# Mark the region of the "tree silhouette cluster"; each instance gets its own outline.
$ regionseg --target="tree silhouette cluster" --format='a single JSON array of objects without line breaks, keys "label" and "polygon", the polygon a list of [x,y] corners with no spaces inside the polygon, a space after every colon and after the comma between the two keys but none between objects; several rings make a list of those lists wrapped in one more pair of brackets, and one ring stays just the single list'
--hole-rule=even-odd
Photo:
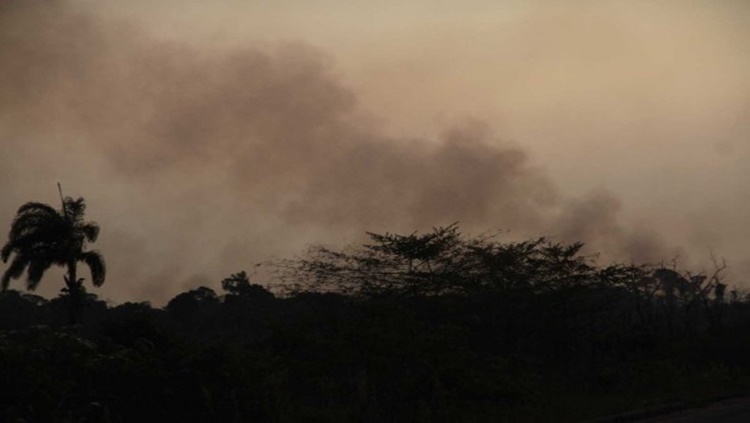
[{"label": "tree silhouette cluster", "polygon": [[[237,272],[220,281],[221,293],[204,286],[178,294],[161,309],[146,303],[109,304],[88,293],[81,295],[75,327],[64,323],[71,307],[67,292],[52,300],[6,288],[0,297],[0,417],[4,421],[97,421],[362,422],[579,421],[625,410],[656,405],[660,402],[739,392],[750,387],[750,336],[750,304],[740,291],[729,290],[722,280],[723,263],[710,275],[681,271],[674,265],[596,265],[595,257],[580,255],[582,244],[561,244],[542,239],[506,243],[492,236],[466,237],[453,225],[422,234],[370,234],[369,244],[338,250],[315,246],[303,257],[274,264],[280,285],[273,290],[252,282],[246,271]],[[80,258],[97,233],[81,219],[83,202],[67,201],[65,211],[21,207],[6,249],[24,264],[32,282],[38,273],[29,267],[33,260],[63,250],[67,259],[48,263],[69,266],[73,257]],[[60,236],[43,235],[39,222],[60,222]],[[72,233],[80,238],[70,245],[51,240],[66,239]],[[21,276],[17,266],[10,277]]]},{"label": "tree silhouette cluster", "polygon": [[613,286],[622,283],[622,279],[645,276],[648,271],[647,267],[614,265],[599,269],[594,264],[594,258],[580,255],[583,243],[565,244],[551,242],[544,238],[514,243],[500,243],[493,236],[461,237],[457,223],[444,228],[436,228],[430,233],[405,235],[368,233],[373,243],[359,248],[350,248],[344,251],[333,250],[322,246],[312,246],[303,259],[282,261],[278,266],[278,275],[283,285],[295,293],[308,291],[319,292],[336,292],[359,297],[383,295],[412,296],[467,295],[520,291],[539,294],[570,288],[599,285]]}]

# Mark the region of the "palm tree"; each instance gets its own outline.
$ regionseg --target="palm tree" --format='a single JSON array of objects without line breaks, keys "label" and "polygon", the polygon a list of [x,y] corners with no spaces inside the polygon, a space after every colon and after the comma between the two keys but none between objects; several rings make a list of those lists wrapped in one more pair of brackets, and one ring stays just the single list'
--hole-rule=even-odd
[{"label": "palm tree", "polygon": [[93,284],[98,287],[104,283],[106,275],[106,267],[102,255],[97,251],[85,251],[87,244],[95,242],[99,233],[99,226],[94,222],[84,222],[85,202],[83,198],[74,199],[70,197],[63,198],[60,188],[62,208],[57,210],[46,204],[35,202],[26,203],[20,207],[12,223],[7,242],[0,251],[0,257],[4,263],[14,254],[9,266],[0,280],[4,292],[12,279],[18,279],[27,271],[27,288],[32,291],[37,287],[45,272],[53,265],[65,267],[68,273],[64,276],[65,286],[63,292],[69,297],[69,317],[71,324],[75,324],[85,295],[84,278],[77,278],[77,266],[80,261],[89,267]]}]

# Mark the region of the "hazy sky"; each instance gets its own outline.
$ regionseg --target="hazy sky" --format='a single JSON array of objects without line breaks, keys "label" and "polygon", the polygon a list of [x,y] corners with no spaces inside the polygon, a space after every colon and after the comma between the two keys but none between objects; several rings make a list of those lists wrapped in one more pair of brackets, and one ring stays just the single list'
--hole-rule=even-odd
[{"label": "hazy sky", "polygon": [[[89,217],[103,226],[98,247],[108,260],[109,278],[98,294],[113,301],[151,300],[160,305],[181,290],[205,284],[216,288],[223,277],[273,258],[289,257],[311,243],[338,245],[359,241],[362,232],[409,231],[458,221],[470,234],[502,229],[510,240],[543,234],[564,241],[584,240],[606,257],[623,261],[672,259],[677,254],[700,269],[712,252],[728,260],[734,282],[750,288],[750,130],[750,3],[743,1],[380,1],[179,1],[7,0],[0,3],[0,230],[6,231],[18,206],[31,199],[58,205],[55,182],[60,181],[67,195],[87,198]],[[51,295],[61,288],[59,273],[52,273],[42,281],[40,292]]]}]

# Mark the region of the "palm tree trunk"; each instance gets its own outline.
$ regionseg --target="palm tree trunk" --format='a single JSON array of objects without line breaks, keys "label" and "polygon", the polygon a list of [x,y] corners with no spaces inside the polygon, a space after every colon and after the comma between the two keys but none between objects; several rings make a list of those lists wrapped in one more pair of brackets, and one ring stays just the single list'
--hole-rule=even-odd
[{"label": "palm tree trunk", "polygon": [[80,312],[83,304],[83,296],[82,287],[77,278],[77,266],[75,261],[69,261],[67,265],[68,273],[66,280],[68,295],[68,314],[69,324],[73,326],[79,323]]}]

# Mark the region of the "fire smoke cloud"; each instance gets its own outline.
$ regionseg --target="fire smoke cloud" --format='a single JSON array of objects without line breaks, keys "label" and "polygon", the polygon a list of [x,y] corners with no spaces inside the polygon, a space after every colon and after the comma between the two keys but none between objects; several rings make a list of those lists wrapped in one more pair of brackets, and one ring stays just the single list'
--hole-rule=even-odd
[{"label": "fire smoke cloud", "polygon": [[[67,195],[87,198],[90,216],[104,228],[98,247],[108,260],[111,275],[99,294],[117,301],[148,299],[160,304],[181,290],[201,284],[216,286],[221,278],[267,259],[292,255],[309,242],[339,244],[358,241],[364,231],[410,231],[459,221],[468,233],[507,228],[514,239],[547,234],[563,241],[585,241],[609,259],[642,261],[667,259],[688,249],[666,231],[654,230],[646,213],[637,224],[624,223],[621,212],[628,205],[605,188],[577,195],[567,194],[519,142],[502,141],[492,126],[472,118],[444,128],[434,137],[398,136],[383,128],[361,105],[361,94],[348,86],[337,73],[331,57],[322,50],[296,41],[271,45],[237,44],[214,45],[154,35],[137,20],[114,18],[82,1],[8,1],[0,4],[0,208],[0,220],[7,228],[18,205],[33,199],[56,204],[54,183],[61,180]],[[728,226],[750,222],[728,209],[713,215],[694,213],[685,229],[697,247],[716,242]],[[48,295],[61,288],[51,275],[41,284]],[[729,140],[727,145],[743,154],[748,151]],[[699,226],[718,219],[716,230]],[[747,195],[742,203],[734,197],[729,204],[748,205]]]}]

